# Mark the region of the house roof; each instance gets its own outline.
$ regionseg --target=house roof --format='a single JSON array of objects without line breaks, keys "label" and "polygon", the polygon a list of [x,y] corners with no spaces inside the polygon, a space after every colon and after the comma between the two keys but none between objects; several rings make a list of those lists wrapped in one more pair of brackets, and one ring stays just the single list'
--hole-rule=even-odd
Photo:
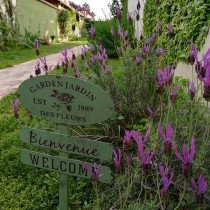
[{"label": "house roof", "polygon": [[91,19],[95,20],[94,19],[96,15],[93,11],[92,13],[88,4],[87,5],[88,7],[78,5],[75,3],[71,1],[69,1],[69,5],[74,8],[74,9],[79,11],[80,13],[81,14],[85,17],[83,18]]}]

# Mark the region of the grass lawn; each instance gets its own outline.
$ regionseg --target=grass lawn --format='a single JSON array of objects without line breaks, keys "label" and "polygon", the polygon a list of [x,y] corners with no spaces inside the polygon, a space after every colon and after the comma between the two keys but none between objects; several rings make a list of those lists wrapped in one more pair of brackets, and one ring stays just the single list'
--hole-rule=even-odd
[{"label": "grass lawn", "polygon": [[[22,63],[33,59],[36,59],[35,49],[34,48],[26,49],[17,48],[8,51],[0,52],[0,69],[2,69],[13,66],[16,64]],[[45,45],[41,45],[39,46],[40,52],[40,56],[44,56],[52,54],[57,53],[66,48],[70,48],[79,45],[83,45],[88,43],[85,41],[70,41],[72,42],[64,43],[60,43],[50,44],[49,46]]]}]

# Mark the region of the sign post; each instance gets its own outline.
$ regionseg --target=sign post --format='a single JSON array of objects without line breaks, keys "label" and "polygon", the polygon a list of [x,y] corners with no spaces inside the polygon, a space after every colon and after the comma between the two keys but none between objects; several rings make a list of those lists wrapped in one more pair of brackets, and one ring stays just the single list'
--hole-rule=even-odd
[{"label": "sign post", "polygon": [[[48,75],[31,78],[23,82],[18,89],[19,99],[22,104],[31,112],[36,115],[51,121],[57,123],[58,127],[57,133],[52,133],[45,131],[24,127],[21,128],[20,133],[21,140],[29,144],[47,149],[54,150],[59,152],[59,157],[26,150],[21,150],[21,159],[22,163],[39,168],[57,172],[59,173],[59,210],[69,210],[68,191],[68,175],[87,178],[91,179],[92,174],[84,168],[84,162],[77,160],[69,159],[69,154],[75,154],[95,158],[102,160],[111,160],[113,151],[112,145],[104,142],[95,141],[88,139],[82,139],[72,135],[69,125],[85,125],[97,123],[107,119],[113,113],[114,109],[113,103],[108,93],[96,86],[88,82],[79,79],[63,76]],[[98,180],[105,183],[109,183],[111,178],[111,169],[102,165],[99,171],[103,175]],[[92,163],[86,163],[91,167],[92,167]]]},{"label": "sign post", "polygon": [[[69,184],[68,175],[63,174],[59,174],[59,209],[62,210],[68,210],[69,204],[68,194]],[[59,125],[58,128],[58,133],[62,133],[67,135],[72,133],[68,130],[70,129],[66,130],[66,126]],[[61,151],[60,153],[59,151],[59,156],[62,157],[69,159],[69,154]],[[69,131],[70,133],[67,132]]]}]

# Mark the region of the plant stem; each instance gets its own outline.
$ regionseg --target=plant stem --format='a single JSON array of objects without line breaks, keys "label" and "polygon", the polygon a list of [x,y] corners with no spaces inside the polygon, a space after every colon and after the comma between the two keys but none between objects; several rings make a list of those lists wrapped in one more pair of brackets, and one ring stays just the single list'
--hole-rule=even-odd
[{"label": "plant stem", "polygon": [[118,188],[119,195],[120,209],[122,210],[123,209],[122,198],[121,187],[118,179],[117,178]]},{"label": "plant stem", "polygon": [[93,184],[96,195],[96,200],[97,198],[96,205],[96,210],[100,210],[99,203],[100,203],[99,199],[99,195],[98,190],[97,182],[94,182]]},{"label": "plant stem", "polygon": [[137,199],[137,203],[140,199],[140,197],[142,193],[143,188],[143,184],[144,178],[142,175],[141,183],[141,187],[139,195]]},{"label": "plant stem", "polygon": [[184,186],[182,195],[178,205],[177,206],[174,210],[178,210],[184,198],[185,193],[186,189],[186,182],[187,182],[185,178],[184,182]]}]

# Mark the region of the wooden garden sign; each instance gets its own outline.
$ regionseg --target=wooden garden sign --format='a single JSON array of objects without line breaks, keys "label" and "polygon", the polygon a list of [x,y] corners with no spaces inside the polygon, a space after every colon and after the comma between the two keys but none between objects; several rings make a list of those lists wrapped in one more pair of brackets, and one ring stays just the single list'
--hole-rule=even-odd
[{"label": "wooden garden sign", "polygon": [[[34,114],[41,117],[54,122],[58,124],[58,133],[51,133],[46,131],[23,127],[20,130],[20,137],[22,141],[32,145],[59,152],[59,156],[54,156],[47,154],[40,153],[23,149],[20,153],[22,163],[39,168],[57,172],[59,172],[59,210],[67,210],[69,205],[68,200],[68,175],[91,179],[91,173],[84,168],[84,162],[79,160],[69,159],[69,154],[75,154],[88,157],[95,158],[102,160],[109,160],[112,158],[113,148],[111,144],[87,139],[80,138],[76,136],[71,136],[70,133],[69,125],[86,125],[100,122],[108,118],[113,112],[114,108],[113,103],[108,93],[96,86],[88,82],[75,78],[63,76],[47,75],[28,79],[21,84],[18,89],[19,100],[25,108]],[[105,183],[109,183],[111,178],[111,171],[109,167],[102,166],[99,171],[102,175],[98,180]],[[86,163],[91,167],[92,167],[92,163]]]}]

